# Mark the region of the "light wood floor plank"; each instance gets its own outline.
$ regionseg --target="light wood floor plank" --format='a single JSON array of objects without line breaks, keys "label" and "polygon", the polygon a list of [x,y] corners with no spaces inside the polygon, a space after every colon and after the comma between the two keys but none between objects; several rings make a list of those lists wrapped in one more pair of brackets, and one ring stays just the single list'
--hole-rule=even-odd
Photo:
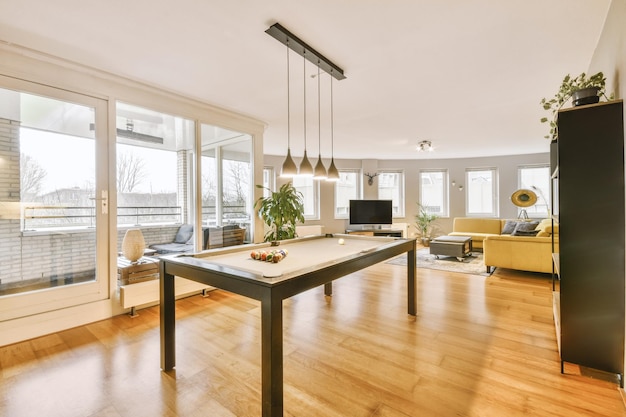
[{"label": "light wood floor plank", "polygon": [[[418,269],[418,317],[406,315],[406,267],[382,263],[335,281],[333,297],[325,297],[320,287],[284,301],[285,416],[291,417],[544,416],[626,416],[626,408],[614,376],[591,372],[566,363],[566,374],[561,374],[552,314],[551,280],[547,275],[499,269],[490,277]],[[166,374],[159,369],[159,307],[143,309],[135,319],[125,315],[0,348],[0,415],[15,417],[244,417],[260,415],[260,303],[218,289],[206,298],[195,296],[177,301],[177,368]]]}]

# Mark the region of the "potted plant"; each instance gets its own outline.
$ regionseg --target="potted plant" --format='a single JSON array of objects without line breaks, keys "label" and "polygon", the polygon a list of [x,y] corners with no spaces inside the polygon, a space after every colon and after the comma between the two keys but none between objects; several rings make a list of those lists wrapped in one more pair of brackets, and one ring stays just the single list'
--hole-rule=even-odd
[{"label": "potted plant", "polygon": [[274,192],[261,185],[257,185],[258,188],[264,188],[272,193],[267,197],[261,197],[255,202],[255,207],[258,207],[258,213],[265,223],[270,229],[265,235],[264,240],[267,242],[294,238],[296,235],[296,222],[304,223],[304,210],[302,193],[300,192],[290,182],[281,186],[279,190]]},{"label": "potted plant", "polygon": [[432,231],[432,225],[434,221],[438,219],[438,215],[428,212],[424,206],[418,203],[418,212],[415,216],[415,226],[417,229],[423,245],[425,246],[429,246],[430,239],[430,235]]},{"label": "potted plant", "polygon": [[615,97],[612,93],[608,98],[605,93],[605,87],[606,79],[601,71],[597,73],[589,76],[583,72],[575,78],[567,74],[564,78],[559,89],[552,99],[543,98],[540,102],[544,110],[550,111],[551,117],[544,117],[539,120],[543,123],[549,123],[550,129],[550,133],[544,137],[553,140],[557,139],[557,113],[567,101],[571,99],[574,106],[590,104],[599,102],[600,96],[604,96],[607,100],[611,100]]}]

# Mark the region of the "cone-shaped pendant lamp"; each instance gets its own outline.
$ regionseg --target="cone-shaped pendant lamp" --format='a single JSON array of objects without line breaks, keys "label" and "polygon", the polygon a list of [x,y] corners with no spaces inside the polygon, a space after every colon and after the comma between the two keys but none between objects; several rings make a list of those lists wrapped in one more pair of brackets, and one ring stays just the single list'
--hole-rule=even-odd
[{"label": "cone-shaped pendant lamp", "polygon": [[292,177],[298,174],[297,167],[291,155],[290,150],[290,83],[289,72],[290,68],[289,61],[290,50],[289,45],[289,40],[287,40],[287,106],[287,114],[288,118],[287,129],[288,149],[286,158],[282,166],[280,175],[283,177]]},{"label": "cone-shaped pendant lamp", "polygon": [[318,160],[315,166],[313,177],[315,179],[321,180],[327,178],[327,174],[326,169],[322,161],[321,154],[321,122],[320,87],[320,71],[319,60],[318,62],[318,70],[317,74],[318,88]]},{"label": "cone-shaped pendant lamp", "polygon": [[330,104],[331,112],[330,116],[331,124],[331,162],[328,169],[327,174],[327,181],[339,181],[340,177],[338,170],[335,165],[334,158],[334,127],[333,104],[333,77],[331,69],[330,78]]},{"label": "cone-shaped pendant lamp", "polygon": [[304,155],[300,165],[299,171],[299,175],[304,176],[312,176],[314,171],[311,163],[308,158],[307,153],[306,132],[307,128],[306,123],[306,50],[304,50],[303,55],[303,64],[304,62],[303,71],[303,78],[304,82],[303,87],[304,105],[303,109],[304,119]]}]

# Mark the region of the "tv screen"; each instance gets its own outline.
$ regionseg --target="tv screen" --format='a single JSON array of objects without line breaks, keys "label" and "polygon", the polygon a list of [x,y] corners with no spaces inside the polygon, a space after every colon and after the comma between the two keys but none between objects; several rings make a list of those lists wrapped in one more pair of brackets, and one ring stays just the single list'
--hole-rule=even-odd
[{"label": "tv screen", "polygon": [[351,200],[349,205],[350,211],[349,218],[350,224],[392,224],[392,200]]}]

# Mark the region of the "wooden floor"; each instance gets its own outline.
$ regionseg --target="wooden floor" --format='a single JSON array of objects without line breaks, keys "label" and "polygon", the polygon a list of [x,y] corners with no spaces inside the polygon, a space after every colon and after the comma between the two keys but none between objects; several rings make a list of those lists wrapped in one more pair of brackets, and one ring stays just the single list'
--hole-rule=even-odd
[{"label": "wooden floor", "polygon": [[[610,375],[590,375],[569,363],[562,376],[552,320],[550,279],[546,275],[497,270],[490,278],[418,269],[418,318],[406,314],[406,267],[381,263],[335,282],[332,300],[325,298],[320,287],[285,301],[285,416],[309,416],[390,417],[419,416],[626,416],[621,390]],[[125,315],[26,342],[0,348],[0,417],[58,417],[260,416],[260,366],[259,302],[217,290],[208,298],[194,296],[177,302],[177,370],[166,374],[159,369],[159,307],[140,310],[137,319]]]}]

